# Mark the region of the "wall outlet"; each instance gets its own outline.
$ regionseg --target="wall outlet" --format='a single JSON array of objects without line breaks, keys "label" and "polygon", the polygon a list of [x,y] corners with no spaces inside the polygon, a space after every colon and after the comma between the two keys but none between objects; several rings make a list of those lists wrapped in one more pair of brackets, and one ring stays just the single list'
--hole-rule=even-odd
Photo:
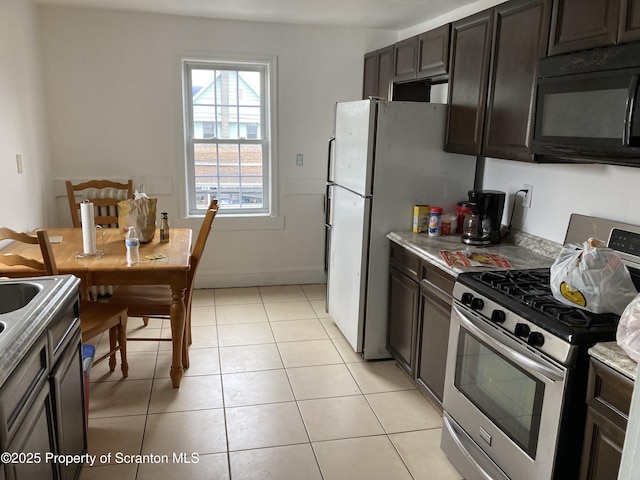
[{"label": "wall outlet", "polygon": [[526,184],[524,185],[523,185],[522,189],[527,191],[523,194],[522,205],[522,206],[526,208],[530,208],[531,207],[531,203],[533,186],[531,185]]},{"label": "wall outlet", "polygon": [[297,154],[296,157],[296,166],[303,166],[303,154]]},{"label": "wall outlet", "polygon": [[18,174],[22,174],[23,172],[23,165],[22,158],[21,154],[16,154],[17,172]]}]

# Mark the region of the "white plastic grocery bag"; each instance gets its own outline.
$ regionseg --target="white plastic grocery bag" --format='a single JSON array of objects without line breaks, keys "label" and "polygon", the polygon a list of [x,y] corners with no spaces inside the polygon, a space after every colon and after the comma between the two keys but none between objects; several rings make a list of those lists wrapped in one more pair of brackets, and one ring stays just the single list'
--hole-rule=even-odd
[{"label": "white plastic grocery bag", "polygon": [[551,269],[550,287],[556,299],[566,304],[584,309],[594,313],[612,313],[620,315],[638,293],[633,283],[629,273],[616,251],[605,246],[604,242],[591,238],[582,244],[567,244],[562,249]]}]

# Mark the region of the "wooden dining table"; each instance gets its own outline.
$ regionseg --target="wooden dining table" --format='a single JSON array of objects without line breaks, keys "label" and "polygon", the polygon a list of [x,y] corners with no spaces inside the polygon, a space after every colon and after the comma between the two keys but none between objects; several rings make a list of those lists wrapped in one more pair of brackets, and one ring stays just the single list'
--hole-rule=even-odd
[{"label": "wooden dining table", "polygon": [[[56,263],[60,274],[71,274],[81,279],[81,297],[89,300],[91,285],[169,285],[172,291],[172,303],[170,311],[171,336],[173,353],[170,374],[173,387],[179,388],[184,368],[189,368],[189,359],[185,336],[186,311],[185,302],[185,293],[187,286],[187,273],[190,268],[190,257],[192,237],[192,229],[180,228],[172,228],[170,243],[160,243],[158,230],[152,241],[139,245],[140,261],[130,266],[127,264],[124,238],[118,228],[97,229],[97,247],[100,254],[93,256],[83,256],[83,237],[81,228],[46,228]],[[2,253],[14,253],[34,258],[40,257],[39,246],[15,242],[2,249]],[[19,277],[42,275],[24,266],[2,266],[2,276]],[[161,256],[161,258],[149,259],[154,256]]]}]

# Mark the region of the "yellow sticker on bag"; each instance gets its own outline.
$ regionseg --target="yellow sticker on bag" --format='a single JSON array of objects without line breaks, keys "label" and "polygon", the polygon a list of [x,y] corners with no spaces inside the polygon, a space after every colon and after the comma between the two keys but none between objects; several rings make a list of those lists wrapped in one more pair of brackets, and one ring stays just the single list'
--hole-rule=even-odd
[{"label": "yellow sticker on bag", "polygon": [[562,282],[560,286],[560,291],[562,296],[571,302],[582,307],[586,307],[586,300],[584,296],[580,291],[572,289],[566,282]]}]

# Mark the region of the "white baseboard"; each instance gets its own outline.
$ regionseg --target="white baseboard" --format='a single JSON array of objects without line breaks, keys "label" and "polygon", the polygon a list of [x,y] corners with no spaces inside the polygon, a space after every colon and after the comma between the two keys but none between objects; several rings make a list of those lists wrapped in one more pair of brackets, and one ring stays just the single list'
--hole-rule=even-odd
[{"label": "white baseboard", "polygon": [[252,286],[265,286],[326,283],[326,272],[321,268],[316,269],[290,270],[284,270],[260,272],[229,272],[207,271],[199,270],[196,276],[195,289],[214,288],[247,287]]}]

